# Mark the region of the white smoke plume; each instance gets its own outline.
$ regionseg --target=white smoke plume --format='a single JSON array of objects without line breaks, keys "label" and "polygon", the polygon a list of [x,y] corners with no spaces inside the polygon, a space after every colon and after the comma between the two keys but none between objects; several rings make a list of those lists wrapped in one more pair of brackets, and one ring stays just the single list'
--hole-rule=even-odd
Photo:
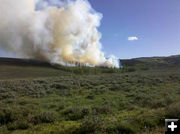
[{"label": "white smoke plume", "polygon": [[112,67],[118,67],[118,61],[113,57],[106,59],[103,52],[101,50],[101,44],[99,41],[101,37],[100,31],[99,33],[97,29],[100,25],[100,22],[102,15],[94,10],[92,8],[88,1],[84,0],[78,0],[74,1],[70,0],[65,1],[53,0],[51,2],[43,0],[0,0],[0,46],[7,51],[12,52],[23,58],[30,58],[42,60],[45,60],[52,63],[57,63],[63,65],[74,65],[75,63],[79,63],[85,65],[101,66]]}]

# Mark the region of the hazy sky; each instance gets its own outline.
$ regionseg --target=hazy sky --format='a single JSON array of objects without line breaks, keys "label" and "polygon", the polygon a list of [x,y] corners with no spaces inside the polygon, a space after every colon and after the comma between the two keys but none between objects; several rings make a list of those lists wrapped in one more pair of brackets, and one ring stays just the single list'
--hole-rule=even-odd
[{"label": "hazy sky", "polygon": [[[93,8],[97,11],[103,14],[103,18],[99,30],[102,34],[101,42],[106,55],[110,55],[112,54],[120,58],[132,58],[136,57],[159,56],[166,56],[171,55],[180,54],[180,0],[89,0]],[[12,57],[14,55],[4,52],[0,47],[0,56],[8,56]]]}]

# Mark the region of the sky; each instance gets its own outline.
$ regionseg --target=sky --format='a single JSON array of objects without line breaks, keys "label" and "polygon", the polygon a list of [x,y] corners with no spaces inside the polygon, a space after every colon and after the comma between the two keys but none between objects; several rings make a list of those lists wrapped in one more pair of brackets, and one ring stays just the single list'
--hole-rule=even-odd
[{"label": "sky", "polygon": [[[121,59],[126,59],[140,57],[163,56],[168,56],[173,55],[180,54],[180,0],[89,0],[92,6],[96,11],[101,13],[103,16],[99,30],[102,34],[101,42],[103,47],[102,48],[106,55],[110,55],[112,54]],[[15,55],[6,52],[0,47],[0,57],[14,57]]]},{"label": "sky", "polygon": [[[113,54],[120,58],[148,57],[153,56],[167,56],[171,55],[180,54],[180,0],[89,0],[93,8],[97,11],[103,13],[103,18],[101,22],[101,27],[98,29],[102,32],[102,37],[101,41],[103,45],[103,49],[107,55]],[[130,41],[129,42],[128,37],[137,37],[139,40]]]}]

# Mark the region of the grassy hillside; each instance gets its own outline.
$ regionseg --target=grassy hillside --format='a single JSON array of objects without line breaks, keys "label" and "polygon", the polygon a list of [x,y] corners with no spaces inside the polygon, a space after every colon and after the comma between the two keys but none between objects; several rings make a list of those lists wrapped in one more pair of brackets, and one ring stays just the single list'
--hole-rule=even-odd
[{"label": "grassy hillside", "polygon": [[154,67],[158,68],[159,67],[163,67],[161,68],[165,67],[180,66],[180,55],[175,55],[177,56],[163,57],[153,57],[145,58],[147,57],[142,58],[138,58],[126,60],[121,60],[122,65],[125,66],[141,66]]},{"label": "grassy hillside", "polygon": [[[103,134],[109,133],[116,134],[122,133],[129,134],[139,133],[146,134],[159,134],[164,133],[164,118],[180,118],[180,68],[179,66],[180,56],[174,56],[172,57],[144,58],[128,60],[120,60],[125,68],[117,69],[100,68],[78,67],[66,67],[55,65],[51,65],[44,62],[31,60],[11,59],[0,59],[0,134],[84,134],[88,133]],[[160,65],[163,61],[163,65],[159,66]]]}]

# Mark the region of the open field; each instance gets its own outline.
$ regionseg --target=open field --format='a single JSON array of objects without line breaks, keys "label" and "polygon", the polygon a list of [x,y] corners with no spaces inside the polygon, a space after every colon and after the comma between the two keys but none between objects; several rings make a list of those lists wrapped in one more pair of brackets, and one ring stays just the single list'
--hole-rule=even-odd
[{"label": "open field", "polygon": [[52,66],[51,65],[32,61],[28,62],[21,60],[16,61],[8,59],[0,59],[0,134],[88,134],[92,133],[99,134],[122,134],[120,133],[131,134],[139,133],[146,134],[159,134],[164,133],[164,118],[180,118],[180,66],[179,62],[180,57],[177,56],[168,60],[153,58],[133,60],[122,61],[124,68],[118,69],[79,67],[64,67],[56,65]]}]

